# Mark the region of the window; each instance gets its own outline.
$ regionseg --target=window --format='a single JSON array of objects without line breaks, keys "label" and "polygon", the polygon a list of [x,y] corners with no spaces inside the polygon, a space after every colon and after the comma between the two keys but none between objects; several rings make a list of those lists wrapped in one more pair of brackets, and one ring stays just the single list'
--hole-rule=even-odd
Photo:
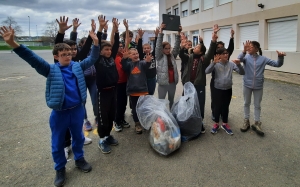
[{"label": "window", "polygon": [[239,36],[240,41],[239,48],[242,49],[243,49],[243,42],[244,44],[246,40],[254,41],[258,41],[259,31],[259,23],[257,22],[253,22],[251,23],[247,23],[239,24],[240,36]]},{"label": "window", "polygon": [[296,51],[297,41],[297,16],[293,17],[283,18],[268,20],[268,50],[273,50],[292,51]]},{"label": "window", "polygon": [[194,9],[196,10],[192,10],[192,14],[195,14],[199,12],[199,9]]},{"label": "window", "polygon": [[193,47],[194,47],[199,43],[198,39],[199,33],[198,29],[197,31],[191,31],[192,37],[193,38],[192,43]]},{"label": "window", "polygon": [[173,7],[173,14],[175,15],[179,15],[179,10],[177,5]]},{"label": "window", "polygon": [[171,42],[171,35],[169,33],[167,36],[167,40],[170,44]]},{"label": "window", "polygon": [[225,46],[223,47],[227,48],[229,44],[229,42],[231,35],[231,30],[232,26],[222,26],[224,27],[220,27],[220,31],[218,33],[218,41],[221,41],[225,43]]},{"label": "window", "polygon": [[219,5],[225,4],[228,3],[233,1],[231,0],[219,0]]},{"label": "window", "polygon": [[181,3],[182,17],[184,17],[188,16],[188,1],[185,1]]},{"label": "window", "polygon": [[166,12],[166,13],[170,15],[171,13],[171,9],[167,9]]},{"label": "window", "polygon": [[194,14],[199,12],[199,0],[191,0],[191,8],[192,12],[191,10],[192,14]]},{"label": "window", "polygon": [[208,9],[213,8],[214,4],[213,1],[215,0],[203,0],[203,10],[207,10]]},{"label": "window", "polygon": [[209,48],[212,38],[212,29],[203,29],[203,42],[207,49]]}]

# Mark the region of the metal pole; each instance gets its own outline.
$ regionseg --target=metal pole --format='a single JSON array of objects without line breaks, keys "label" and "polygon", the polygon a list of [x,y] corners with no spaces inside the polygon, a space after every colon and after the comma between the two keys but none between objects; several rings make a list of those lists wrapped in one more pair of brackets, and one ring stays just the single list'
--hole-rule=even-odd
[{"label": "metal pole", "polygon": [[30,16],[28,16],[29,20],[29,39],[30,37]]}]

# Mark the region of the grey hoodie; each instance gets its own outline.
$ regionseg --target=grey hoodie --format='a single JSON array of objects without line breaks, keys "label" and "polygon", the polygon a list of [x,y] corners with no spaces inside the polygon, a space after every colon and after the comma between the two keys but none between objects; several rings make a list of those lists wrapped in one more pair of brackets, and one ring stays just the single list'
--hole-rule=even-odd
[{"label": "grey hoodie", "polygon": [[233,70],[237,72],[241,75],[244,75],[245,73],[243,66],[241,64],[237,65],[234,63],[230,61],[229,61],[225,63],[221,62],[216,63],[216,64],[212,62],[206,69],[205,72],[206,74],[211,73],[214,69],[215,74],[214,85],[215,88],[223,90],[227,90],[232,88],[232,74]]},{"label": "grey hoodie", "polygon": [[263,88],[264,78],[264,74],[265,66],[268,65],[275,67],[280,67],[282,66],[284,61],[284,57],[278,57],[278,61],[272,60],[264,56],[261,56],[257,54],[252,55],[248,54],[241,53],[238,57],[238,60],[239,58],[241,62],[243,62],[245,73],[243,80],[244,82],[244,86],[249,88],[256,89],[261,89]]}]

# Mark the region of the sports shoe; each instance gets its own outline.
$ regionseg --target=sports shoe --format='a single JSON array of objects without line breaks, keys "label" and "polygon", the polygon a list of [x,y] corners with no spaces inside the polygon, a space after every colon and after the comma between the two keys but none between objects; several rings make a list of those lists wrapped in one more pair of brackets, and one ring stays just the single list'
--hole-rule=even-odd
[{"label": "sports shoe", "polygon": [[123,127],[128,128],[130,127],[130,124],[126,121],[124,119],[119,122],[121,123]]},{"label": "sports shoe", "polygon": [[255,121],[255,123],[251,126],[254,131],[256,131],[257,134],[261,136],[264,136],[264,133],[261,128],[261,122]]},{"label": "sports shoe", "polygon": [[213,134],[217,133],[217,132],[219,129],[220,128],[218,124],[216,122],[213,126],[212,130],[211,128],[211,133]]},{"label": "sports shoe", "polygon": [[92,143],[92,139],[91,139],[87,137],[85,137],[84,145],[87,145]]},{"label": "sports shoe", "polygon": [[91,131],[93,129],[91,123],[88,121],[87,120],[84,124],[84,130],[87,131]]},{"label": "sports shoe", "polygon": [[140,122],[136,122],[135,125],[135,132],[138,134],[142,134],[142,129],[143,131],[141,124],[140,126]]},{"label": "sports shoe", "polygon": [[102,143],[100,139],[98,146],[103,153],[106,154],[110,153],[111,151],[111,149],[107,141],[105,140],[102,141]]},{"label": "sports shoe", "polygon": [[82,171],[86,173],[91,171],[92,169],[91,165],[87,162],[86,161],[83,156],[82,158],[79,158],[81,159],[75,161],[75,166],[81,170]]},{"label": "sports shoe", "polygon": [[205,134],[206,131],[203,123],[202,124],[201,134]]},{"label": "sports shoe", "polygon": [[118,141],[111,135],[106,138],[106,142],[110,145],[118,145]]},{"label": "sports shoe", "polygon": [[64,150],[66,159],[70,158],[69,157],[69,153],[70,154],[71,149],[68,145],[68,147],[65,147]]},{"label": "sports shoe", "polygon": [[233,135],[232,129],[231,131],[229,124],[228,126],[228,123],[223,123],[223,125],[221,125],[221,127],[227,134],[232,135]]},{"label": "sports shoe", "polygon": [[60,187],[64,185],[66,178],[65,176],[66,172],[65,167],[59,170],[56,170],[56,174],[54,182],[54,184],[56,187]]},{"label": "sports shoe", "polygon": [[242,127],[240,128],[241,132],[245,132],[249,130],[250,128],[250,124],[249,119],[244,119],[244,123]]},{"label": "sports shoe", "polygon": [[119,123],[114,122],[114,129],[117,133],[118,132],[122,131],[122,127],[121,123],[117,124]]}]

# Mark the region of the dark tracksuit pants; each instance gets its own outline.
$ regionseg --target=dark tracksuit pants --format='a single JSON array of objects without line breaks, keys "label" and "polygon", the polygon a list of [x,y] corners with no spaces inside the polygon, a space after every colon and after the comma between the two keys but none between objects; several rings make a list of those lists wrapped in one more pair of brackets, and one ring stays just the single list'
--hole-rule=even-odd
[{"label": "dark tracksuit pants", "polygon": [[110,136],[110,133],[112,129],[116,111],[116,87],[108,89],[103,89],[100,91],[98,91],[98,113],[97,117],[98,121],[98,134],[100,138],[104,138],[106,136]]},{"label": "dark tracksuit pants", "polygon": [[67,162],[64,151],[65,143],[65,137],[67,131],[71,132],[72,140],[72,150],[74,154],[74,160],[81,159],[84,155],[83,147],[84,141],[84,136],[82,130],[83,123],[84,117],[84,109],[81,104],[73,108],[60,111],[52,110],[49,121],[50,123],[51,134],[51,138],[52,156],[55,163],[54,170],[59,170],[65,167]]},{"label": "dark tracksuit pants", "polygon": [[[213,112],[214,116],[222,116],[222,119],[223,123],[228,123],[228,119],[229,107],[231,101],[232,95],[232,89],[224,90],[219,89],[215,88],[213,97],[214,99],[214,110]],[[215,122],[218,123],[219,123],[219,118],[215,118]]]},{"label": "dark tracksuit pants", "polygon": [[154,95],[156,86],[156,77],[148,79],[147,80],[148,94],[150,95]]},{"label": "dark tracksuit pants", "polygon": [[117,89],[116,93],[117,101],[116,109],[115,122],[118,123],[122,120],[124,120],[124,117],[126,109],[128,98],[126,91],[127,82],[123,83],[118,83],[117,85]]},{"label": "dark tracksuit pants", "polygon": [[199,102],[201,113],[202,121],[204,118],[205,102],[205,86],[201,85],[194,85],[195,89],[196,89],[197,95]]},{"label": "dark tracksuit pants", "polygon": [[139,120],[137,116],[136,107],[139,97],[140,96],[130,96],[130,100],[132,108],[132,110],[133,118],[134,122],[139,122]]}]

